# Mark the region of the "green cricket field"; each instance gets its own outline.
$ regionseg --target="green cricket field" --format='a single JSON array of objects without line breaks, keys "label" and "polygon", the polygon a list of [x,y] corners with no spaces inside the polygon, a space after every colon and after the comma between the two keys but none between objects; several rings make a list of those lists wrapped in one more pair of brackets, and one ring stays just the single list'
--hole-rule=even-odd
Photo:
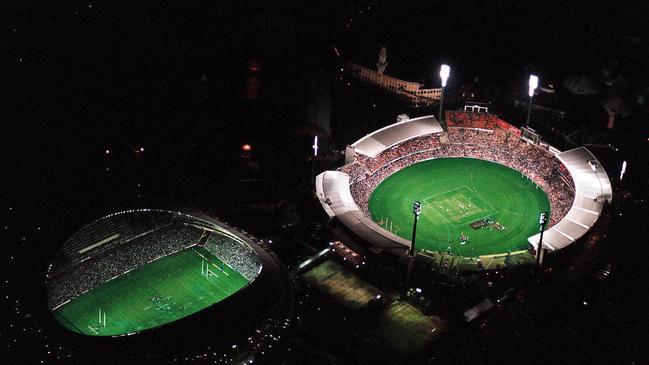
[{"label": "green cricket field", "polygon": [[507,253],[526,249],[528,245],[527,238],[538,232],[538,219],[541,212],[550,210],[550,204],[544,191],[520,172],[494,162],[469,158],[440,158],[420,162],[396,172],[381,182],[373,191],[369,201],[369,208],[372,219],[386,229],[405,239],[411,240],[413,223],[413,201],[421,201],[421,214],[418,221],[416,239],[416,249],[447,252],[466,257]]}]

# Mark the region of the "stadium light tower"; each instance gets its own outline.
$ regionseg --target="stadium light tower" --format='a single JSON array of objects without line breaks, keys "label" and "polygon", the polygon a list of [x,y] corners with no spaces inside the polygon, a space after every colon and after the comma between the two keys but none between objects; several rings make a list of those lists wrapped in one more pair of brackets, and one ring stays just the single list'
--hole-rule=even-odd
[{"label": "stadium light tower", "polygon": [[543,235],[548,219],[548,212],[543,212],[540,214],[539,221],[539,226],[540,236],[536,254],[536,261],[539,266],[541,266],[541,259],[542,243]]},{"label": "stadium light tower", "polygon": [[442,83],[441,85],[442,87],[440,98],[439,113],[438,120],[441,124],[442,120],[442,114],[444,97],[444,93],[448,78],[449,78],[450,74],[450,66],[443,64],[440,69],[440,75],[439,73]]},{"label": "stadium light tower", "polygon": [[619,180],[618,192],[616,202],[616,210],[619,214],[620,208],[620,204],[622,199],[623,191],[623,178],[627,168],[627,161],[625,160],[624,159],[621,169]]},{"label": "stadium light tower", "polygon": [[531,114],[532,106],[532,101],[534,94],[535,90],[537,89],[539,80],[538,76],[532,74],[529,78],[529,87],[528,91],[529,99],[527,116],[525,126],[529,127],[530,118]]},{"label": "stadium light tower", "polygon": [[312,169],[311,180],[315,185],[315,161],[318,155],[318,138],[317,134],[314,138],[314,143],[312,146],[313,150],[312,163]]},{"label": "stadium light tower", "polygon": [[421,212],[421,203],[418,201],[414,201],[413,204],[413,212],[414,216],[413,227],[412,237],[411,241],[410,254],[414,257],[416,253],[415,252],[415,248],[416,232],[417,222]]}]

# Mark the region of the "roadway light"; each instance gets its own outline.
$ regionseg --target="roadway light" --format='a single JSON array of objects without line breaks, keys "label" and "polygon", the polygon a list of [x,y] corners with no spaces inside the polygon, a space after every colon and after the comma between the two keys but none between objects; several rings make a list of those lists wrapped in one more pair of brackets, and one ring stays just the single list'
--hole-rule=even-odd
[{"label": "roadway light", "polygon": [[534,75],[530,75],[529,80],[529,86],[528,93],[529,97],[528,110],[525,126],[529,128],[529,124],[531,115],[532,105],[532,101],[534,93],[538,86],[539,80],[538,76]]},{"label": "roadway light", "polygon": [[626,161],[623,161],[622,167],[620,175],[620,181],[622,180],[624,175],[626,171],[627,163]]},{"label": "roadway light", "polygon": [[442,83],[442,87],[440,95],[440,100],[439,111],[438,120],[441,124],[442,120],[442,114],[445,88],[447,84],[447,81],[450,75],[450,66],[443,64],[440,69],[440,73],[439,73]]}]

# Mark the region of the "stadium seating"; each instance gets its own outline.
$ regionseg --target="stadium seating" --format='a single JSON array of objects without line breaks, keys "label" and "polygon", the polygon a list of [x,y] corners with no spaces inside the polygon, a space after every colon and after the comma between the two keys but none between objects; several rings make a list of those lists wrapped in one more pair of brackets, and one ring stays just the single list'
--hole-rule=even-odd
[{"label": "stadium seating", "polygon": [[378,130],[364,137],[353,144],[354,149],[365,156],[374,157],[391,147],[413,138],[432,134],[441,133],[442,129],[434,117],[420,117],[407,120],[393,124]]},{"label": "stadium seating", "polygon": [[234,269],[250,281],[254,279],[257,275],[261,264],[258,257],[254,251],[242,244],[224,235],[212,234],[208,240],[205,247],[208,251],[217,257],[222,261]]},{"label": "stadium seating", "polygon": [[552,212],[550,226],[556,224],[567,215],[574,199],[574,189],[565,182],[571,180],[569,173],[558,159],[546,149],[526,143],[515,135],[496,127],[497,117],[484,113],[451,112],[446,114],[450,118],[448,133],[449,143],[442,144],[438,135],[428,135],[407,140],[391,148],[384,150],[372,158],[362,156],[339,170],[350,175],[350,189],[355,202],[365,215],[369,216],[368,202],[373,189],[389,175],[403,168],[422,160],[444,157],[468,157],[494,161],[519,171],[534,181],[544,190],[550,201]]}]

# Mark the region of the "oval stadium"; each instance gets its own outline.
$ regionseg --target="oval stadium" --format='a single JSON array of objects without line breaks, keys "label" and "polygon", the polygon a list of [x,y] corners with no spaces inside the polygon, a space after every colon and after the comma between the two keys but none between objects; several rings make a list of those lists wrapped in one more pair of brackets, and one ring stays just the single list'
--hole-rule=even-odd
[{"label": "oval stadium", "polygon": [[[570,246],[586,233],[597,221],[605,204],[610,203],[612,196],[609,178],[599,162],[585,146],[564,152],[542,141],[534,131],[515,127],[494,114],[469,111],[446,111],[446,126],[442,127],[434,116],[405,119],[380,129],[362,138],[347,148],[345,165],[334,171],[326,171],[316,177],[316,190],[321,204],[331,219],[337,219],[352,235],[369,244],[375,252],[387,251],[402,256],[410,252],[415,218],[413,204],[419,203],[414,250],[418,259],[456,270],[492,269],[529,263]],[[541,213],[547,221],[542,230],[540,223]],[[536,256],[542,231],[543,246]]]},{"label": "oval stadium", "polygon": [[[53,326],[58,327],[62,340],[71,342],[73,347],[96,356],[120,354],[125,357],[185,357],[188,352],[200,356],[214,355],[221,360],[250,355],[263,348],[266,339],[278,336],[289,326],[292,303],[291,290],[286,271],[271,252],[260,241],[207,215],[148,209],[141,209],[114,213],[86,225],[67,240],[50,266],[47,275],[47,299]],[[207,337],[195,328],[213,328],[213,335]]]}]

